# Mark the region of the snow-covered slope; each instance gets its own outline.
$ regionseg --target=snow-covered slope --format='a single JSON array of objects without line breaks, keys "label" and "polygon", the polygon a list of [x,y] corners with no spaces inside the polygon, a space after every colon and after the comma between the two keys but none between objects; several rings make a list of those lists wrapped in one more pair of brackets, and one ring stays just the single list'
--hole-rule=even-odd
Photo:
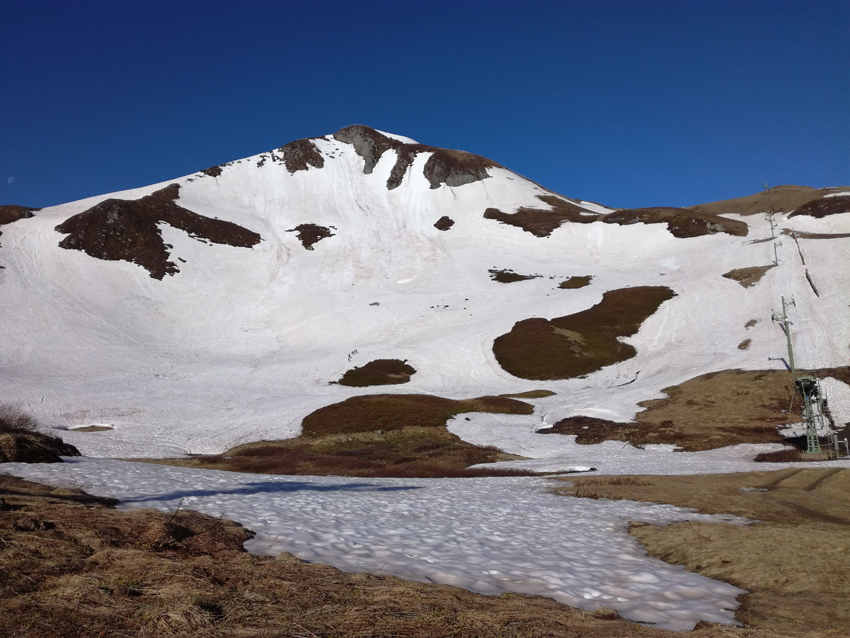
[{"label": "snow-covered slope", "polygon": [[[731,269],[771,264],[775,249],[768,224],[761,215],[733,218],[750,226],[747,237],[720,232],[685,238],[674,236],[663,223],[564,223],[545,237],[483,216],[488,207],[510,214],[523,207],[549,209],[539,198],[555,194],[487,159],[423,146],[362,127],[349,127],[347,134],[303,140],[274,151],[164,183],[52,207],[4,226],[0,254],[0,360],[3,382],[0,401],[19,404],[51,426],[70,428],[102,423],[115,429],[96,433],[65,432],[62,437],[88,455],[136,457],[220,452],[241,442],[298,436],[302,417],[325,405],[366,392],[420,392],[460,398],[545,388],[557,394],[536,401],[534,417],[517,417],[518,428],[539,427],[575,413],[621,420],[635,416],[638,401],[659,397],[661,389],[707,372],[732,368],[779,369],[785,350],[784,335],[769,319],[782,294],[797,299],[792,312],[798,366],[813,368],[848,364],[850,280],[846,266],[850,238],[799,240],[807,263],[803,267],[794,241],[785,236],[778,250],[779,264],[750,289],[720,276]],[[579,379],[531,382],[506,373],[493,356],[493,341],[523,318],[568,316],[598,303],[605,291],[634,286],[667,286],[676,293],[628,339],[638,356]],[[229,222],[261,237],[254,246],[230,245],[153,217],[177,272],[158,279],[136,262],[102,259],[58,245],[70,235],[55,228],[106,200],[137,201],[172,184],[180,185],[175,210]],[[381,358],[407,359],[418,371],[407,385],[356,389],[334,384],[347,369]],[[820,233],[850,233],[850,214],[818,218],[780,214],[778,228]],[[103,239],[120,216],[107,201],[87,241]],[[562,199],[588,221],[612,211],[600,205]],[[305,224],[324,228],[326,236],[306,250],[295,229]],[[493,282],[489,268],[543,276],[510,284]],[[557,288],[563,278],[591,274],[592,285],[572,291]],[[833,399],[833,412],[850,416],[850,397],[839,387]],[[816,298],[805,276],[805,266],[820,291]],[[434,226],[443,216],[454,222],[446,231]],[[748,350],[736,347],[745,337],[752,340]]]}]

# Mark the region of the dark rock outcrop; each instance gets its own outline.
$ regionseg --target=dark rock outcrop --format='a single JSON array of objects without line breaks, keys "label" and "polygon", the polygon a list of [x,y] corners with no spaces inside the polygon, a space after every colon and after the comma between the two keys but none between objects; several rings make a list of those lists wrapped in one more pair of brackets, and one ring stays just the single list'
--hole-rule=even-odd
[{"label": "dark rock outcrop", "polygon": [[0,462],[45,463],[62,462],[61,456],[80,456],[79,451],[73,446],[62,441],[61,439],[32,431],[34,432],[20,432],[0,433]]}]

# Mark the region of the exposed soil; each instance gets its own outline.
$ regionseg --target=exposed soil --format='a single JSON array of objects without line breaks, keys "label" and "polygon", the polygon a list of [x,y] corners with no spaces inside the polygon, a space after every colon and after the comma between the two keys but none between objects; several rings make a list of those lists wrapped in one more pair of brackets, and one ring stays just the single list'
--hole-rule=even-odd
[{"label": "exposed soil", "polygon": [[501,283],[510,283],[542,277],[538,274],[532,275],[524,275],[516,273],[509,269],[498,270],[496,269],[490,269],[489,272],[492,280]]},{"label": "exposed soil", "polygon": [[227,165],[223,164],[204,169],[201,173],[208,176],[214,177],[218,177],[223,172],[223,168]]},{"label": "exposed soil", "polygon": [[629,531],[645,545],[649,554],[708,577],[728,582],[751,592],[743,596],[735,619],[752,628],[776,636],[846,636],[850,630],[850,607],[846,603],[850,590],[850,555],[847,550],[850,545],[850,470],[828,468],[695,476],[581,477],[570,481],[573,487],[557,488],[558,493],[595,498],[626,499],[691,507],[708,514],[730,513],[762,522],[750,526],[689,522],[662,527],[633,523]]},{"label": "exposed soil", "polygon": [[783,234],[789,234],[799,239],[838,239],[850,237],[850,233],[813,233],[798,231],[792,231],[788,229],[783,229]]},{"label": "exposed soil", "polygon": [[8,462],[31,463],[49,463],[62,462],[60,456],[80,456],[79,451],[73,446],[64,442],[60,438],[37,432],[30,432],[8,433],[0,432],[0,463]]},{"label": "exposed soil", "polygon": [[850,196],[839,196],[812,200],[794,210],[789,216],[789,218],[805,215],[817,218],[821,218],[832,215],[846,213],[850,212]]},{"label": "exposed soil", "polygon": [[576,289],[585,287],[589,285],[593,277],[591,276],[573,276],[559,283],[558,289]]},{"label": "exposed soil", "polygon": [[685,209],[662,207],[618,210],[607,214],[596,215],[565,198],[552,195],[539,195],[538,198],[551,206],[549,210],[527,207],[520,207],[516,213],[508,214],[494,208],[487,208],[483,217],[518,227],[539,237],[547,237],[556,229],[566,222],[587,224],[597,221],[622,225],[638,223],[666,223],[669,232],[679,238],[686,238],[721,232],[733,235],[746,236],[748,232],[747,224],[739,221],[726,219],[716,215],[700,213]]},{"label": "exposed soil", "polygon": [[499,395],[504,397],[521,399],[524,398],[543,398],[556,395],[554,391],[538,389],[540,390],[533,390],[517,393]]},{"label": "exposed soil", "polygon": [[287,230],[286,232],[296,232],[299,240],[307,250],[313,250],[313,245],[325,238],[331,237],[335,235],[330,229],[335,227],[326,227],[311,223],[301,224],[292,229]]},{"label": "exposed soil", "polygon": [[772,264],[767,266],[741,268],[732,270],[722,275],[724,277],[738,282],[743,287],[747,288],[753,286],[763,277],[766,272],[776,266]]},{"label": "exposed soil", "polygon": [[454,187],[482,180],[488,177],[487,169],[501,166],[495,162],[486,158],[463,151],[445,149],[419,144],[407,144],[393,138],[388,137],[367,126],[361,125],[353,125],[344,128],[333,135],[335,139],[353,145],[356,153],[364,159],[364,174],[370,174],[382,155],[387,151],[393,149],[397,151],[397,159],[387,181],[387,188],[391,190],[398,187],[418,154],[427,152],[431,154],[424,166],[423,173],[433,190],[444,184]]},{"label": "exposed soil", "polygon": [[311,138],[307,138],[290,142],[279,149],[283,156],[283,160],[287,170],[291,173],[301,170],[308,170],[310,166],[317,168],[324,168],[324,159],[320,151]]},{"label": "exposed soil", "polygon": [[832,192],[850,189],[841,188],[835,189],[816,189],[805,186],[781,185],[769,189],[768,193],[760,192],[749,196],[690,206],[689,210],[701,213],[716,215],[736,214],[744,216],[767,212],[772,209],[776,212],[790,212],[815,199],[819,199]]},{"label": "exposed soil", "polygon": [[[789,372],[776,370],[764,371],[727,370],[699,376],[663,390],[669,398],[645,401],[638,405],[645,409],[638,413],[634,422],[621,423],[584,416],[569,417],[546,429],[538,430],[541,434],[552,433],[575,435],[578,444],[595,444],[607,440],[626,441],[638,447],[648,444],[663,443],[678,445],[683,451],[700,451],[743,443],[782,443],[788,441],[776,430],[779,426],[800,421],[798,404],[792,401],[795,397],[792,376]],[[842,379],[850,374],[850,367],[819,371],[821,376]]]},{"label": "exposed soil", "polygon": [[169,260],[171,246],[164,243],[158,224],[166,223],[185,232],[194,239],[237,247],[252,247],[261,241],[260,235],[231,222],[206,217],[185,209],[175,203],[179,195],[179,184],[172,184],[167,187],[138,200],[108,199],[81,213],[72,216],[56,227],[57,231],[69,235],[58,244],[62,248],[80,250],[93,257],[105,260],[122,260],[137,264],[148,270],[152,278],[162,280],[166,274],[172,275],[180,271],[175,263]]},{"label": "exposed soil", "polygon": [[434,227],[441,231],[447,231],[456,223],[451,219],[447,216],[442,216],[434,225]]},{"label": "exposed soil", "polygon": [[594,372],[605,366],[624,361],[635,356],[637,350],[617,339],[635,334],[643,322],[657,310],[662,303],[676,295],[668,287],[636,287],[610,291],[603,294],[602,301],[589,309],[572,315],[552,319],[534,318],[517,322],[509,333],[496,338],[493,349],[497,361],[508,372],[520,378],[545,380],[574,378]]},{"label": "exposed soil", "polygon": [[740,350],[747,350],[751,344],[752,340],[748,338],[738,344],[737,348]]},{"label": "exposed soil", "polygon": [[360,387],[382,385],[390,385],[401,384],[409,382],[411,376],[417,371],[404,360],[390,359],[380,359],[369,362],[365,365],[348,370],[338,382],[341,385]]},{"label": "exposed soil", "polygon": [[[326,565],[305,563],[286,553],[276,558],[253,556],[242,551],[242,543],[252,533],[233,522],[183,510],[174,515],[150,510],[120,512],[109,508],[114,502],[77,491],[55,489],[0,475],[0,493],[5,502],[0,520],[0,635],[21,638],[86,638],[102,636],[178,637],[329,636],[344,638],[372,636],[416,638],[498,636],[508,638],[552,638],[673,637],[682,635],[625,622],[609,609],[585,612],[542,598],[516,594],[485,596],[448,586],[414,583],[391,577],[344,573]],[[774,634],[709,624],[689,634],[695,638],[722,637],[770,638]]]}]

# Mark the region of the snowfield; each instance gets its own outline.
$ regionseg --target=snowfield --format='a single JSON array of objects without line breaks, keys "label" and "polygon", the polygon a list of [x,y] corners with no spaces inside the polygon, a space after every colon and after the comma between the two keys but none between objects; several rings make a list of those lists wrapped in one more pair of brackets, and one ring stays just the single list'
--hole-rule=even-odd
[{"label": "snowfield", "polygon": [[549,494],[545,478],[437,479],[354,479],[341,477],[275,476],[209,471],[98,459],[69,459],[66,464],[4,464],[1,471],[51,485],[81,487],[91,494],[121,499],[120,509],[151,507],[168,511],[180,507],[237,520],[258,534],[244,546],[253,553],[274,556],[285,551],[306,560],[329,564],[345,571],[392,575],[420,582],[448,584],[490,595],[507,591],[545,596],[566,604],[590,610],[602,606],[614,609],[626,619],[672,630],[690,630],[700,621],[734,623],[735,598],[745,591],[646,556],[640,544],[626,532],[627,521],[667,524],[687,520],[745,523],[745,519],[702,515],[671,506],[637,502],[581,499]]}]

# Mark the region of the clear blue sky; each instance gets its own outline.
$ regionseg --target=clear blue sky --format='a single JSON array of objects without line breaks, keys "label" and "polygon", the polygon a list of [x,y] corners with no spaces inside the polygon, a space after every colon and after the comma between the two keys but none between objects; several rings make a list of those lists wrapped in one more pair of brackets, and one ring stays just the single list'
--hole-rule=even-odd
[{"label": "clear blue sky", "polygon": [[583,2],[423,0],[258,2],[252,1],[139,0],[85,1],[0,0],[0,202],[44,206],[170,179],[223,162],[263,152],[297,138],[326,134],[356,122],[415,138],[422,143],[471,151],[491,158],[557,192],[614,206],[685,205],[750,194],[768,184],[850,185],[850,1],[589,1]]}]

